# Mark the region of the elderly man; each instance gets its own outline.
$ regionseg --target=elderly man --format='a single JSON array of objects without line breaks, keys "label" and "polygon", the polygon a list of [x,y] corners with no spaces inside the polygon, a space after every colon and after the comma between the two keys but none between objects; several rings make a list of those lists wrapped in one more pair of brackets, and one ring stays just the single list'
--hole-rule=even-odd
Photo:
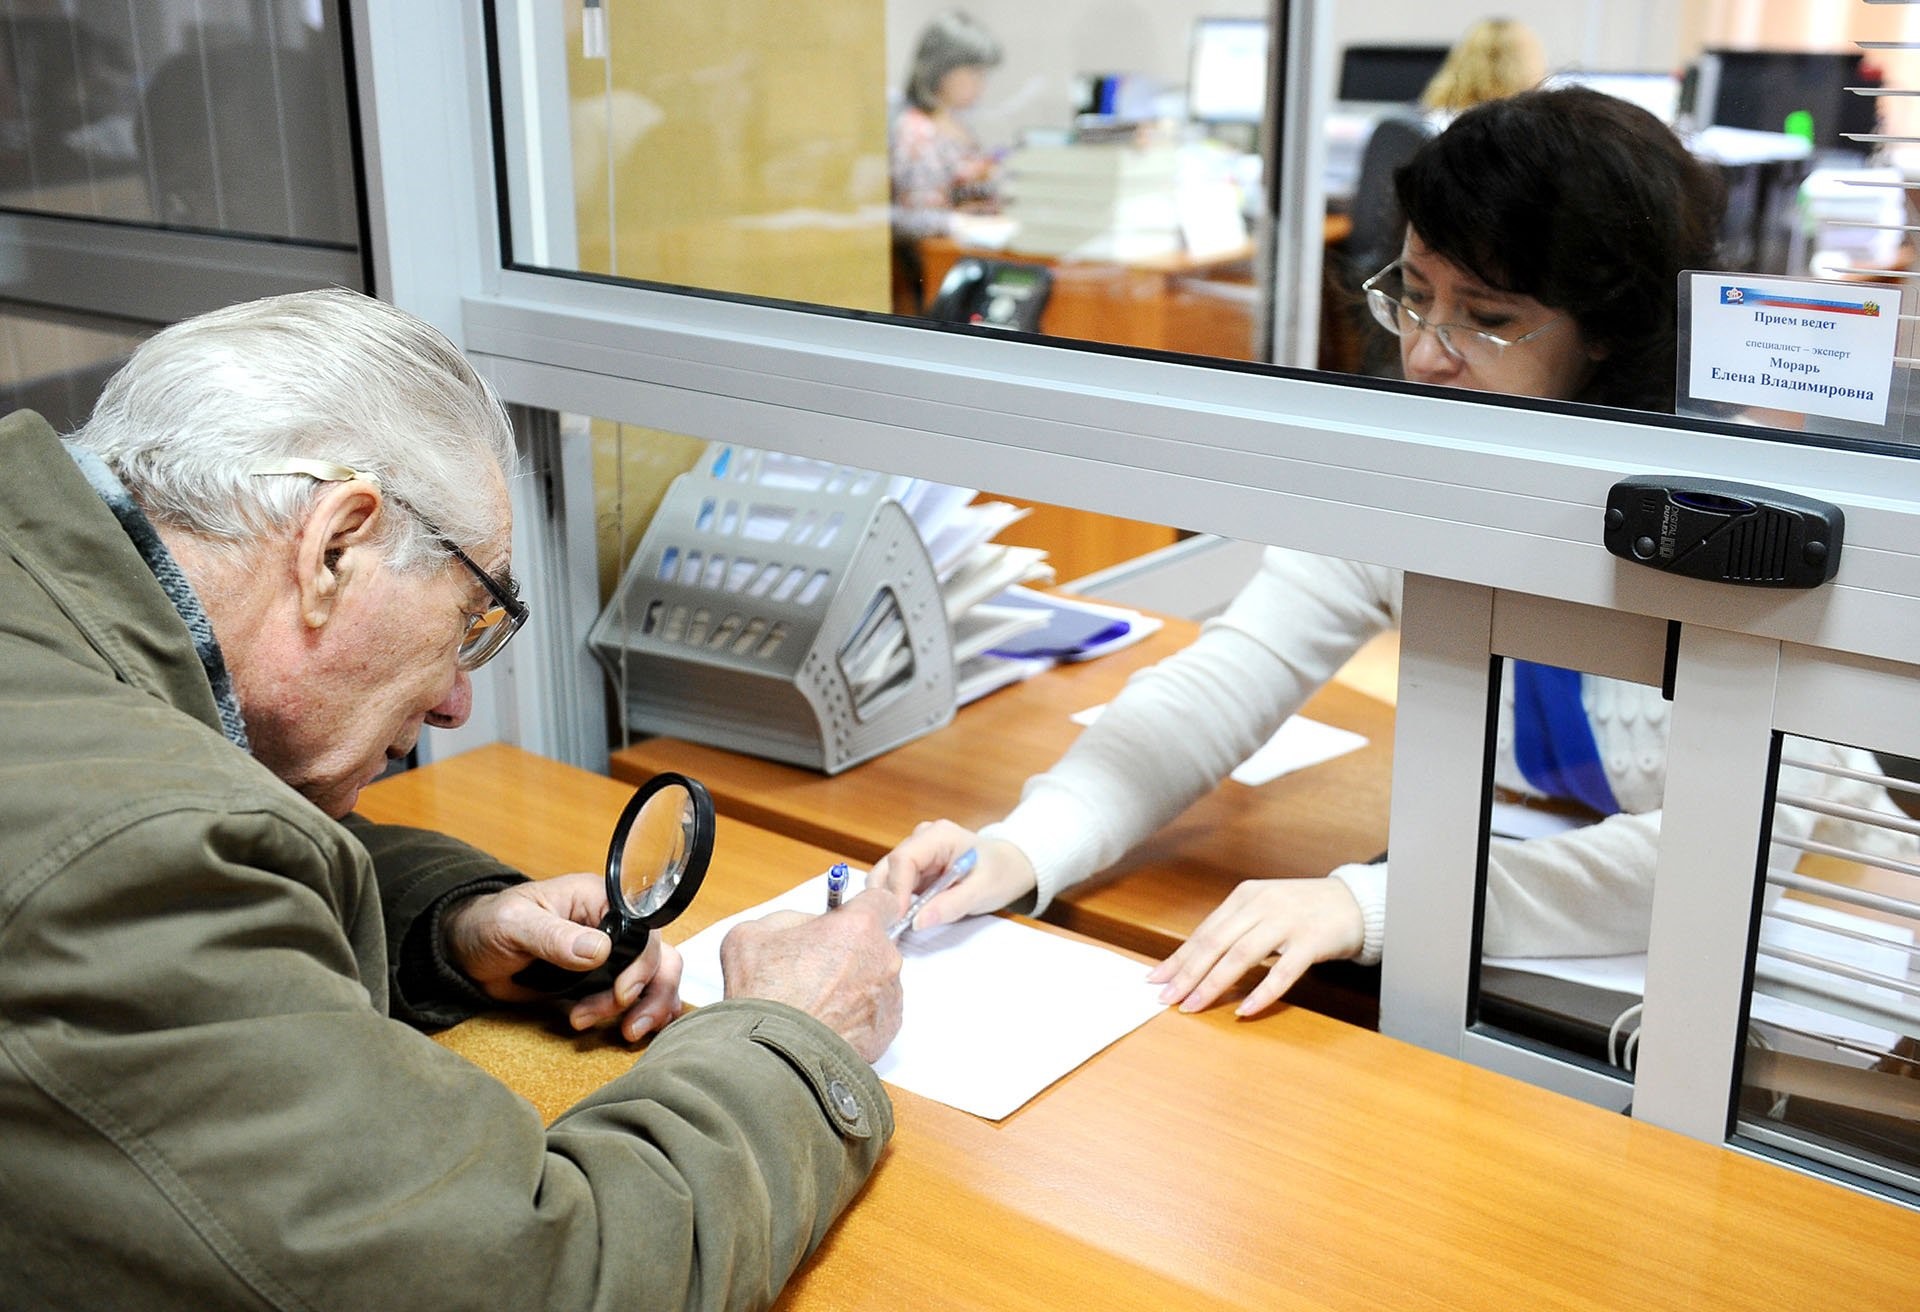
[{"label": "elderly man", "polygon": [[900,900],[876,890],[829,916],[744,927],[728,942],[728,1000],[677,1020],[678,954],[655,942],[606,992],[574,1004],[574,1025],[620,1024],[629,1038],[665,1026],[633,1068],[546,1128],[519,1097],[407,1025],[446,1025],[519,992],[510,977],[537,957],[578,969],[606,958],[597,875],[531,882],[451,839],[350,818],[357,794],[430,725],[459,725],[470,711],[470,671],[497,651],[526,616],[509,571],[512,440],[497,401],[449,343],[417,320],[369,298],[335,292],[275,298],[188,320],[155,336],[109,384],[87,426],[67,443],[27,412],[0,422],[0,1201],[0,1264],[7,1306],[78,1308],[732,1307],[767,1304],[867,1176],[892,1129],[891,1107],[869,1064],[899,1026],[898,958],[883,933]]}]

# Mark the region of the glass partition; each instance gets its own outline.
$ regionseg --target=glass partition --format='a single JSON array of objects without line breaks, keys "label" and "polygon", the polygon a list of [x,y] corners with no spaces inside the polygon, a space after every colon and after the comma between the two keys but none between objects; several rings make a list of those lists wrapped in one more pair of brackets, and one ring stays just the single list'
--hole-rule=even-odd
[{"label": "glass partition", "polygon": [[1920,946],[1920,819],[1920,763],[1819,740],[1789,737],[1783,742],[1773,821],[1774,856],[1767,869],[1768,894],[1757,940],[1735,1132],[1752,1141],[1920,1198]]},{"label": "glass partition", "polygon": [[[1269,0],[1151,5],[1116,21],[1092,0],[1038,9],[985,0],[961,11],[933,0],[871,0],[797,11],[762,0],[663,8],[575,1],[525,10],[503,0],[495,6],[502,84],[515,90],[503,141],[512,263],[721,293],[1241,362],[1313,363],[1326,372],[1669,412],[1675,396],[1670,334],[1680,312],[1666,278],[1687,266],[1779,275],[1895,280],[1905,270],[1902,82],[1910,55],[1874,46],[1908,19],[1852,15],[1817,53],[1771,55],[1816,42],[1791,22],[1680,5],[1646,10],[1466,4],[1310,7],[1320,61],[1289,50]],[[1447,279],[1408,244],[1397,172],[1470,106],[1537,85],[1585,87],[1631,108],[1636,132],[1673,133],[1675,161],[1636,138],[1633,176],[1606,177],[1585,157],[1510,163],[1508,181],[1462,148],[1445,158],[1456,185],[1423,195]],[[1599,237],[1630,229],[1651,204],[1682,234],[1597,254]],[[1289,69],[1311,80],[1308,117],[1284,120],[1273,90]],[[1525,195],[1512,231],[1495,232],[1508,183]],[[1560,285],[1547,266],[1586,269],[1605,289]],[[1292,157],[1307,162],[1285,195],[1280,182]],[[1903,405],[1886,434],[1905,434]]]},{"label": "glass partition", "polygon": [[102,386],[152,330],[152,326],[91,315],[81,315],[0,302],[0,414],[23,408],[37,411],[60,433],[72,432],[87,418]]},{"label": "glass partition", "polygon": [[353,245],[360,239],[353,165],[338,0],[263,0],[259,2],[83,0],[58,6],[14,0],[0,19],[0,206],[28,213],[108,219],[169,227]]},{"label": "glass partition", "polygon": [[1659,821],[1665,782],[1667,709],[1660,688],[1520,659],[1496,661],[1498,691],[1490,751],[1491,775],[1483,824],[1484,857],[1477,985],[1471,1022],[1594,1067],[1630,1074],[1646,971],[1646,950],[1659,848]]}]

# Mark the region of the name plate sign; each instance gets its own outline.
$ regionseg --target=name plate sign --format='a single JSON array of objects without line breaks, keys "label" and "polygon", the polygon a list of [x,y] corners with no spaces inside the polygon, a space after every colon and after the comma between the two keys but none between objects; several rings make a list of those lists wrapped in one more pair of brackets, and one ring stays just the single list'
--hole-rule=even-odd
[{"label": "name plate sign", "polygon": [[1883,425],[1887,417],[1899,325],[1900,293],[1895,287],[1765,278],[1744,274],[1691,272],[1689,398]]}]

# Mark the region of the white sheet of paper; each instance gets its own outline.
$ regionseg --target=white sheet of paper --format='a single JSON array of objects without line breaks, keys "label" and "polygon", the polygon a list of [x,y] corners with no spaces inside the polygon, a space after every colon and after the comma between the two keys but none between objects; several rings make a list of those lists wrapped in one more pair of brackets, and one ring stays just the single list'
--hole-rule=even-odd
[{"label": "white sheet of paper", "polygon": [[[1230,778],[1243,785],[1258,786],[1297,770],[1319,764],[1365,746],[1368,741],[1365,736],[1296,715],[1285,721],[1272,737],[1231,772]],[[1075,713],[1069,718],[1084,726],[1091,725],[1106,708],[1103,703]]]},{"label": "white sheet of paper", "polygon": [[[901,938],[904,1021],[898,1037],[874,1067],[881,1078],[897,1086],[987,1119],[1002,1119],[1094,1055],[1164,1009],[1142,963],[1109,950],[989,915],[942,928],[922,943],[912,931]],[[826,905],[824,873],[777,898],[715,924],[678,946],[686,963],[680,992],[687,1003],[703,1006],[724,996],[717,949],[733,924],[787,908],[816,914]]]}]

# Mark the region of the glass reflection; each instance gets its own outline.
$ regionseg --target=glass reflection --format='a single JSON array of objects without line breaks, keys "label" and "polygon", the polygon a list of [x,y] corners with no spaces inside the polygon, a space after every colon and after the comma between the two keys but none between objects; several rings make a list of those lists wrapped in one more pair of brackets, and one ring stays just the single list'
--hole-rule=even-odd
[{"label": "glass reflection", "polygon": [[1482,904],[1482,958],[1475,1020],[1622,1070],[1631,1069],[1631,1045],[1643,983],[1665,778],[1668,708],[1659,689],[1528,661],[1502,661],[1489,807],[1483,823],[1489,836]]},{"label": "glass reflection", "polygon": [[[607,40],[588,49],[580,0],[527,11],[563,54],[531,81],[566,104],[564,116],[529,106],[530,121],[565,121],[572,150],[541,149],[534,195],[569,195],[575,231],[558,240],[517,236],[516,257],[621,277],[1221,358],[1271,359],[1271,340],[1326,369],[1473,389],[1476,380],[1416,372],[1367,312],[1359,284],[1403,253],[1407,238],[1394,173],[1462,114],[1535,85],[1586,87],[1658,124],[1692,167],[1680,187],[1652,196],[1595,187],[1518,235],[1471,207],[1492,250],[1550,230],[1565,244],[1626,229],[1648,208],[1679,220],[1689,237],[1646,263],[1649,282],[1669,277],[1676,264],[1791,274],[1902,265],[1897,222],[1872,232],[1832,218],[1815,184],[1866,167],[1904,172],[1896,151],[1855,140],[1864,124],[1901,132],[1913,107],[1834,89],[1914,83],[1904,52],[1861,53],[1852,42],[1920,37],[1909,17],[1850,12],[1814,33],[1786,7],[1613,9],[1542,4],[1430,6],[1418,14],[1328,3],[1327,117],[1302,128],[1323,138],[1321,173],[1280,203],[1319,218],[1310,249],[1261,252],[1272,215],[1270,192],[1284,139],[1270,129],[1272,68],[1283,62],[1266,0],[1069,0],[1043,7],[891,0],[798,9],[763,0],[680,7],[607,6]],[[1635,293],[1605,333],[1576,313],[1589,346],[1610,356],[1672,322],[1671,302]],[[1545,394],[1654,411],[1672,408],[1670,344],[1656,385]],[[1469,258],[1468,271],[1557,311],[1581,310],[1512,270]],[[1275,269],[1322,281],[1301,304],[1272,303]],[[507,139],[527,160],[538,131],[519,124]],[[1792,51],[1790,77],[1758,53]],[[1694,203],[1726,197],[1718,214]]]},{"label": "glass reflection", "polygon": [[58,432],[71,432],[85,420],[106,381],[153,330],[151,326],[97,316],[64,313],[0,302],[0,414],[23,408],[38,411]]},{"label": "glass reflection", "polygon": [[1760,1142],[1920,1196],[1920,888],[1920,788],[1916,763],[1826,742],[1788,737],[1783,745],[1767,880],[1769,897],[1758,935],[1739,1101],[1739,1132]]},{"label": "glass reflection", "polygon": [[61,4],[11,0],[0,17],[0,205],[22,210],[350,245],[359,239],[337,0],[260,0],[256,4],[205,0],[79,0]]}]

